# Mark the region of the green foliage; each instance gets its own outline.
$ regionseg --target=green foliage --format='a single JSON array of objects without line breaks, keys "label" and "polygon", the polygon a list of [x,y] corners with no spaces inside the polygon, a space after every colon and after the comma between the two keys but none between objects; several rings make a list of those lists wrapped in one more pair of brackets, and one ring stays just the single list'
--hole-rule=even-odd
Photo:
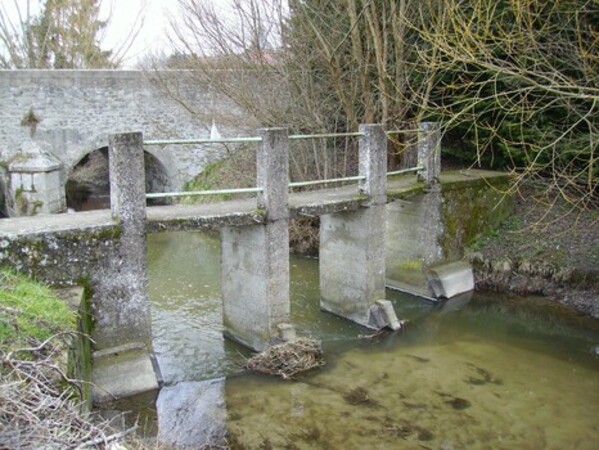
[{"label": "green foliage", "polygon": [[110,58],[111,52],[102,50],[99,44],[99,34],[105,28],[106,22],[98,20],[100,3],[98,0],[46,0],[42,13],[31,26],[31,35],[33,39],[33,46],[37,49],[39,64],[48,67],[58,69],[87,68],[113,68]]},{"label": "green foliage", "polygon": [[497,168],[515,168],[552,177],[562,184],[586,184],[592,193],[599,173],[596,157],[598,137],[597,107],[599,100],[597,87],[599,83],[597,34],[599,30],[599,12],[595,2],[587,0],[522,0],[489,2],[485,0],[451,1],[443,2],[443,9],[434,16],[435,27],[419,31],[423,49],[420,65],[434,68],[431,93],[424,104],[429,117],[447,124],[446,143],[449,153],[466,161]]},{"label": "green foliage", "polygon": [[36,114],[32,107],[30,107],[29,111],[25,114],[21,120],[21,126],[30,128],[30,136],[33,137],[38,125],[41,121],[40,115]]},{"label": "green foliage", "polygon": [[514,232],[521,229],[522,225],[522,219],[517,216],[512,216],[507,219],[496,229],[490,229],[479,236],[468,246],[471,251],[480,251],[491,241],[499,239],[506,233]]},{"label": "green foliage", "polygon": [[40,12],[37,16],[30,14],[29,0],[26,6],[15,4],[19,18],[19,23],[6,16],[6,10],[0,8],[0,47],[0,68],[11,69],[31,68],[36,69],[110,68],[117,67],[111,51],[104,51],[100,46],[100,40],[107,23],[99,19],[100,0],[40,0]]},{"label": "green foliage", "polygon": [[50,288],[7,269],[0,269],[0,346],[4,348],[20,348],[27,347],[31,342],[44,340],[57,333],[72,331],[75,325],[75,315],[64,302],[60,300]]},{"label": "green foliage", "polygon": [[[184,191],[200,191],[217,189],[218,181],[220,172],[226,164],[226,160],[219,160],[209,165],[199,174],[190,181],[184,184]],[[231,194],[220,194],[218,195],[193,196],[185,197],[180,201],[183,203],[204,203],[231,200]]]},{"label": "green foliage", "polygon": [[[184,191],[199,191],[251,187],[255,186],[256,181],[255,170],[255,146],[241,146],[240,148],[230,153],[229,157],[214,162],[210,164],[199,174],[190,181],[185,184]],[[180,202],[189,204],[215,202],[228,200],[232,198],[232,194],[220,194],[214,195],[191,196],[182,198]],[[236,198],[240,198],[247,194],[236,194]]]}]

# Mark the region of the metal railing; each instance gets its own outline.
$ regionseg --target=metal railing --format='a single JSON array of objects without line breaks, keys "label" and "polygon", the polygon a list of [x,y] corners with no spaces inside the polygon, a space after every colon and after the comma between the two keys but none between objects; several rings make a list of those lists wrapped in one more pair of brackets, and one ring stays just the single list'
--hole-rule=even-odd
[{"label": "metal railing", "polygon": [[259,137],[240,137],[222,138],[214,139],[208,138],[186,139],[158,140],[151,140],[143,141],[144,145],[152,146],[157,145],[179,145],[202,144],[211,144],[222,143],[220,144],[233,143],[261,142],[263,138]]},{"label": "metal railing", "polygon": [[146,199],[171,198],[192,196],[215,195],[237,194],[246,193],[256,193],[263,192],[264,189],[260,187],[255,187],[251,188],[237,188],[214,190],[192,191],[176,192],[154,193],[146,193]]},{"label": "metal railing", "polygon": [[[185,139],[145,140],[143,144],[148,146],[165,145],[221,144],[236,143],[257,143],[262,141],[261,136],[251,136],[247,137],[237,137],[213,139],[209,138]],[[248,188],[239,188],[197,191],[152,193],[147,193],[145,198],[150,199],[178,198],[183,197],[217,195],[252,193],[260,193],[265,190],[261,187],[252,187]],[[325,185],[364,180],[365,176],[353,176],[320,180],[314,180],[294,182],[289,183],[288,187],[291,189],[309,186]],[[325,133],[306,135],[289,135],[287,139],[292,140],[320,139],[346,137],[363,137],[365,133],[357,132],[346,132],[344,133]],[[422,166],[389,172],[385,174],[389,176],[412,173],[426,169]],[[400,130],[386,132],[387,137],[401,133],[403,132]]]},{"label": "metal railing", "polygon": [[387,176],[390,176],[404,174],[410,173],[417,172],[424,170],[426,168],[423,166],[415,166],[417,167],[403,169],[389,172],[386,173]]}]

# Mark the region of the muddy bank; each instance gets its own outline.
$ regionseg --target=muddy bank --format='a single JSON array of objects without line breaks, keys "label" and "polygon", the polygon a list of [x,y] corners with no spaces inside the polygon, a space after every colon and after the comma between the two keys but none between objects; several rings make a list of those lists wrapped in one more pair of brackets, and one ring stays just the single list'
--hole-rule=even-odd
[{"label": "muddy bank", "polygon": [[599,319],[599,208],[581,210],[544,192],[528,187],[520,192],[514,199],[514,215],[498,229],[479,238],[469,249],[466,256],[475,268],[476,285],[478,289],[512,292],[522,295],[542,295]]},{"label": "muddy bank", "polygon": [[584,271],[579,269],[561,267],[545,261],[531,261],[524,259],[511,259],[506,257],[494,260],[486,258],[481,252],[468,254],[468,258],[473,265],[475,272],[476,289],[489,290],[500,292],[511,292],[521,295],[541,295],[575,309],[580,312],[599,319],[599,273],[595,271]]}]

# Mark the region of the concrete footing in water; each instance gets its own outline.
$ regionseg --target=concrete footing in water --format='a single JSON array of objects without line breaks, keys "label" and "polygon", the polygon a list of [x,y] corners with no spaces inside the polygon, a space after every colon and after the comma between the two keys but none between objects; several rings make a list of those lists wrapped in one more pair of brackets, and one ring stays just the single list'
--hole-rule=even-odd
[{"label": "concrete footing in water", "polygon": [[120,223],[120,234],[111,259],[91,276],[92,291],[91,308],[94,318],[92,334],[96,351],[92,356],[92,401],[96,404],[131,396],[158,388],[160,372],[157,365],[152,362],[153,354],[150,307],[148,290],[147,249],[145,230],[146,211],[145,206],[145,182],[143,140],[141,133],[128,133],[110,136],[109,143],[111,202],[112,217]]},{"label": "concrete footing in water", "polygon": [[369,312],[370,318],[370,325],[376,329],[381,329],[387,327],[394,331],[401,329],[402,323],[398,318],[391,302],[387,300],[377,300],[373,306],[372,305]]},{"label": "concrete footing in water", "polygon": [[118,347],[94,352],[92,356],[93,369],[92,374],[92,400],[95,405],[105,404],[118,399],[129,397],[146,392],[158,389],[159,385],[155,370],[156,366],[153,362],[143,343],[130,343]]},{"label": "concrete footing in water", "polygon": [[279,337],[278,325],[289,322],[290,309],[289,288],[288,179],[288,138],[286,129],[260,129],[261,142],[257,154],[257,185],[265,190],[258,195],[258,210],[264,217],[264,223],[242,227],[222,227],[221,232],[221,265],[224,335],[254,350],[260,351]]},{"label": "concrete footing in water", "polygon": [[211,380],[195,382],[183,382],[170,386],[164,387],[159,394],[156,404],[159,426],[157,439],[161,443],[182,448],[209,448],[210,444],[214,444],[216,449],[219,445],[224,445],[227,431],[226,424],[227,414],[225,400],[225,378],[220,378]]},{"label": "concrete footing in water", "polygon": [[360,174],[363,178],[360,183],[360,192],[369,198],[366,205],[356,211],[349,211],[321,216],[320,229],[320,247],[319,256],[321,309],[351,320],[366,327],[379,329],[388,325],[395,329],[399,329],[399,324],[391,303],[380,302],[385,296],[385,265],[386,233],[385,216],[386,190],[387,138],[383,128],[377,125],[360,125],[360,131],[363,135],[360,139]]},{"label": "concrete footing in water", "polygon": [[437,266],[428,269],[427,274],[428,281],[434,297],[439,298],[449,299],[461,294],[474,290],[474,279],[472,266],[466,262],[462,261],[459,261]]}]

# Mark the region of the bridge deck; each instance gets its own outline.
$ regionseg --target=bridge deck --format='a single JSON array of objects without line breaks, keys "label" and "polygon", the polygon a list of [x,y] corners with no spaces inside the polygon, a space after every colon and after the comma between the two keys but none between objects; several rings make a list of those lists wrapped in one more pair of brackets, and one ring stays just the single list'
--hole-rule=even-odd
[{"label": "bridge deck", "polygon": [[[183,204],[147,207],[147,216],[148,232],[191,230],[228,225],[239,226],[263,222],[263,218],[257,209],[255,197],[221,202],[186,205]],[[0,237],[17,235],[73,231],[77,230],[106,228],[116,225],[109,210],[96,210],[75,213],[13,218],[0,220]],[[364,200],[358,193],[356,184],[341,187],[289,194],[290,216],[307,215],[319,215],[349,210],[354,210],[360,207]],[[389,200],[405,197],[422,191],[423,185],[417,182],[414,175],[389,177],[387,191]],[[485,171],[470,170],[457,172],[447,172],[442,175],[442,183],[481,182],[489,182],[496,178],[504,178],[507,174]]]}]

